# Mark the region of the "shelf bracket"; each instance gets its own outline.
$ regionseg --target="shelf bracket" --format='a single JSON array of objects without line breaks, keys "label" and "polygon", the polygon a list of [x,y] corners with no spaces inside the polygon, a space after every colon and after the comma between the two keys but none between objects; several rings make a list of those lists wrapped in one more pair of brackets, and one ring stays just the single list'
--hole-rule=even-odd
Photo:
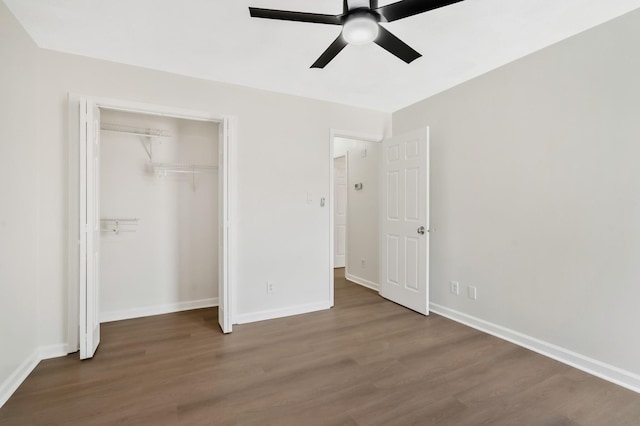
[{"label": "shelf bracket", "polygon": [[[142,137],[141,136],[140,141],[150,161],[153,162],[153,138],[146,138]],[[148,147],[144,140],[147,139],[148,141]]]}]

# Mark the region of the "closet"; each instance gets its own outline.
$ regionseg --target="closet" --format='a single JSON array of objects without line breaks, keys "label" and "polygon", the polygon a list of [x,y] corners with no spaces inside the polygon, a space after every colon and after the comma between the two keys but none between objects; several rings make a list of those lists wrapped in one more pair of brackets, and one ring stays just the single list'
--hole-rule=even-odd
[{"label": "closet", "polygon": [[219,122],[199,121],[120,111],[101,108],[100,119],[99,211],[100,215],[100,322],[111,321],[217,305],[218,293],[218,258],[219,200],[218,166]]}]

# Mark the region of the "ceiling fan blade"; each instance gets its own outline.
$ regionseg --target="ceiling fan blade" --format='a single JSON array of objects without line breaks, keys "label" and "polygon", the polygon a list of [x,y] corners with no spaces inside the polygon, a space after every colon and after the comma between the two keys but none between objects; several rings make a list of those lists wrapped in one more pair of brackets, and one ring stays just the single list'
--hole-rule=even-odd
[{"label": "ceiling fan blade", "polygon": [[459,2],[464,0],[404,0],[377,8],[375,9],[382,17],[384,21],[389,22],[415,15]]},{"label": "ceiling fan blade", "polygon": [[316,23],[323,24],[342,25],[342,15],[331,15],[310,13],[278,10],[249,7],[251,17],[271,19]]},{"label": "ceiling fan blade", "polygon": [[377,9],[378,7],[378,0],[370,0],[370,9]]},{"label": "ceiling fan blade", "polygon": [[375,42],[377,44],[394,55],[401,59],[406,63],[410,63],[414,60],[422,56],[421,54],[416,51],[380,25],[379,26],[379,34]]},{"label": "ceiling fan blade", "polygon": [[343,38],[341,33],[338,37],[325,51],[314,63],[310,68],[323,68],[341,52],[347,44],[347,43]]}]

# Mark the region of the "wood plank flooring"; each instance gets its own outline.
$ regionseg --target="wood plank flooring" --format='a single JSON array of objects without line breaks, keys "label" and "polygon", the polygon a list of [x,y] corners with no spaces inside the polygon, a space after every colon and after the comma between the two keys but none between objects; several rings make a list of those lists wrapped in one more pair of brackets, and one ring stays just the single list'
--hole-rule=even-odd
[{"label": "wood plank flooring", "polygon": [[498,425],[640,425],[640,395],[514,345],[435,315],[423,317],[381,298],[375,293],[345,280],[338,269],[336,281],[336,308],[321,312],[233,327],[234,333],[224,336],[219,330],[215,308],[102,324],[102,342],[94,359],[80,362],[77,354],[41,362],[0,411],[0,425],[177,425]]}]

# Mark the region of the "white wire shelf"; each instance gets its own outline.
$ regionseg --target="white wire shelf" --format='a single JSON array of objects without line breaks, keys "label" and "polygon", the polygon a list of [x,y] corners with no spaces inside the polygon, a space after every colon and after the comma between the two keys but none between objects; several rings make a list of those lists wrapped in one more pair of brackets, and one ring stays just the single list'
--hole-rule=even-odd
[{"label": "white wire shelf", "polygon": [[101,131],[115,133],[125,134],[138,136],[156,138],[154,137],[168,138],[173,136],[169,131],[165,129],[151,128],[143,128],[131,126],[119,125],[104,123],[101,126]]},{"label": "white wire shelf", "polygon": [[110,233],[117,235],[123,232],[136,232],[138,223],[141,220],[138,218],[100,218],[101,228],[101,232],[105,232]]}]

